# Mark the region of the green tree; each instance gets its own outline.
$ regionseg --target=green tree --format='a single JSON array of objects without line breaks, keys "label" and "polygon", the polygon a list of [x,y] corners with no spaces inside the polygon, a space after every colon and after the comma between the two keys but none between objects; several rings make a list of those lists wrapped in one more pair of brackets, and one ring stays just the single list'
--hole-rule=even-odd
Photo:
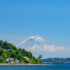
[{"label": "green tree", "polygon": [[42,55],[39,55],[38,59],[41,59],[42,57]]},{"label": "green tree", "polygon": [[3,46],[3,42],[4,41],[0,40],[0,48],[4,47]]},{"label": "green tree", "polygon": [[4,58],[0,56],[0,63],[4,63],[5,61],[5,59]]},{"label": "green tree", "polygon": [[1,48],[0,50],[0,55],[4,54],[3,53],[3,50]]},{"label": "green tree", "polygon": [[3,46],[4,49],[9,49],[8,42],[6,41],[4,41]]},{"label": "green tree", "polygon": [[30,52],[28,52],[28,58],[32,58],[32,53]]},{"label": "green tree", "polygon": [[9,43],[8,45],[9,49],[16,50],[17,49],[13,44]]}]

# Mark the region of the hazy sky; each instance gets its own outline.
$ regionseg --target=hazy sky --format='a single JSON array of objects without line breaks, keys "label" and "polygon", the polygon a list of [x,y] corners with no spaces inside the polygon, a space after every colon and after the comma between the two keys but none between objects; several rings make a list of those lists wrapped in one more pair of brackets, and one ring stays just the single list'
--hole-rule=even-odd
[{"label": "hazy sky", "polygon": [[58,46],[64,46],[66,48],[70,48],[70,0],[0,0],[0,39],[15,43],[15,44],[20,42],[27,38],[27,37],[36,35],[42,37],[51,44],[54,44]]}]

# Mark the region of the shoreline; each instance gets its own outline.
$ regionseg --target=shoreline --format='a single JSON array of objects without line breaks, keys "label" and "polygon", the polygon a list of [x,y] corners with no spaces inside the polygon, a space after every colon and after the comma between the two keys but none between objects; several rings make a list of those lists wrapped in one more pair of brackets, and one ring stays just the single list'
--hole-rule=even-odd
[{"label": "shoreline", "polygon": [[46,64],[3,64],[1,63],[0,65],[48,65]]}]

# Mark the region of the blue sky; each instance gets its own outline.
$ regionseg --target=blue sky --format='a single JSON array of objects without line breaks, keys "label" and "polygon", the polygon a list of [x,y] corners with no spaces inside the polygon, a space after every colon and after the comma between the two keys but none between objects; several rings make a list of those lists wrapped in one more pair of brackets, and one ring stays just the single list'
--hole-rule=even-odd
[{"label": "blue sky", "polygon": [[45,40],[50,42],[51,45],[52,43],[56,45],[63,46],[67,48],[69,48],[70,46],[70,42],[69,44],[70,40],[70,1],[68,0],[0,0],[0,39],[15,43],[15,44],[20,42],[27,38],[27,37],[35,35],[43,37]]}]

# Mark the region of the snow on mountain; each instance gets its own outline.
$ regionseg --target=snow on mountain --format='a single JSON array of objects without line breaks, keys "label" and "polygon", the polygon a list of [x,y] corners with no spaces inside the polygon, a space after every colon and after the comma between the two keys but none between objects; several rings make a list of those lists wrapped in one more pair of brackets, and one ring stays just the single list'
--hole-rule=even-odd
[{"label": "snow on mountain", "polygon": [[45,40],[41,37],[37,36],[30,36],[30,37],[20,43],[16,45],[18,48],[25,48],[25,49],[30,51],[35,54],[34,55],[38,54],[37,55],[44,53],[43,52],[47,53],[46,52],[48,51],[49,52],[62,51],[66,48],[62,47],[56,46],[52,44],[53,45],[48,45]]}]

